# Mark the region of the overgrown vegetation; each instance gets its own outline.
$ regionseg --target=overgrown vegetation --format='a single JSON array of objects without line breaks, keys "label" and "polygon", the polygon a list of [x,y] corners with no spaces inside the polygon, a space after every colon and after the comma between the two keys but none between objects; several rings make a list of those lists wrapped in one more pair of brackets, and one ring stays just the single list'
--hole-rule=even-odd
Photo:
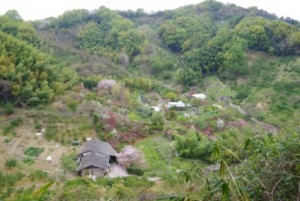
[{"label": "overgrown vegetation", "polygon": [[[300,38],[299,21],[277,17],[254,7],[246,9],[233,5],[209,0],[195,5],[185,6],[177,9],[149,14],[140,9],[136,11],[113,11],[103,7],[91,11],[80,9],[68,11],[56,18],[50,18],[29,23],[22,20],[17,11],[8,11],[4,16],[0,16],[0,142],[0,156],[4,158],[0,175],[0,200],[157,200],[296,200],[299,196],[299,148],[300,62],[299,57]],[[107,141],[119,152],[128,145],[139,150],[138,162],[127,165],[118,163],[126,168],[130,176],[122,178],[103,178],[92,181],[87,178],[76,178],[76,158],[79,146],[91,138]],[[185,105],[169,108],[168,103],[177,101]],[[49,156],[50,160],[39,157],[43,151]],[[196,98],[193,94],[203,94],[205,98]]]}]

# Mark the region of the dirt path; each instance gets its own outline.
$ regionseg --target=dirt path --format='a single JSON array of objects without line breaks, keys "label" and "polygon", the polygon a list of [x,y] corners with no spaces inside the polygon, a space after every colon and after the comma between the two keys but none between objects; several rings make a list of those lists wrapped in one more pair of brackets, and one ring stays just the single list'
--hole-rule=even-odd
[{"label": "dirt path", "polygon": [[[273,125],[265,123],[265,122],[260,121],[257,119],[253,117],[251,117],[251,121],[255,123],[257,125],[263,128],[264,129],[268,132],[275,135],[280,131],[280,128],[277,127]],[[247,115],[246,111],[244,111],[241,107],[241,106],[236,105],[232,103],[229,103],[229,106],[232,108],[234,108],[238,110],[241,114],[246,115]]]},{"label": "dirt path", "polygon": [[128,176],[128,174],[126,170],[127,169],[122,168],[121,166],[116,164],[113,164],[110,166],[110,170],[107,177],[109,178],[124,177]]}]

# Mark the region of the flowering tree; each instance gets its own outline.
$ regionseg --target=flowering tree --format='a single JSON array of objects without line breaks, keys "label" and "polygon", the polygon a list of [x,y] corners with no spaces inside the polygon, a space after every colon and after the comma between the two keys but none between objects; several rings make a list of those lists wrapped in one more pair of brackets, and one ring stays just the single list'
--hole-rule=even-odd
[{"label": "flowering tree", "polygon": [[105,126],[105,128],[107,131],[111,131],[116,128],[118,123],[117,124],[117,119],[113,112],[112,111],[108,111],[107,114],[107,116],[106,114],[104,118],[103,116],[102,122]]},{"label": "flowering tree", "polygon": [[143,167],[145,166],[145,162],[143,154],[140,151],[133,147],[129,145],[127,146],[125,146],[117,156],[117,160],[121,166],[126,167],[126,168],[132,165],[135,165],[139,167]]},{"label": "flowering tree", "polygon": [[97,88],[100,89],[106,89],[111,90],[116,83],[116,81],[114,80],[102,80],[98,83]]}]

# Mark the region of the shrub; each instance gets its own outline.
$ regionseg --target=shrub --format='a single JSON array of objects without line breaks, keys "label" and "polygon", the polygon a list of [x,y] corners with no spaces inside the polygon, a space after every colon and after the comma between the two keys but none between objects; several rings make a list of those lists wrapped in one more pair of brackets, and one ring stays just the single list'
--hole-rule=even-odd
[{"label": "shrub", "polygon": [[30,165],[34,163],[35,162],[31,157],[27,157],[22,161],[25,163],[29,164]]},{"label": "shrub", "polygon": [[139,176],[143,176],[144,175],[144,171],[142,169],[135,167],[128,167],[127,170],[129,174],[131,174]]},{"label": "shrub", "polygon": [[79,104],[79,102],[75,100],[76,101],[72,101],[67,104],[67,105],[72,112],[75,113]]},{"label": "shrub", "polygon": [[173,92],[168,92],[165,96],[166,98],[172,101],[176,101],[178,97],[178,94],[177,94]]},{"label": "shrub", "polygon": [[163,130],[164,128],[164,123],[165,125],[164,119],[162,115],[158,113],[153,113],[150,119],[151,121],[150,129],[153,130]]},{"label": "shrub", "polygon": [[177,112],[174,110],[168,110],[170,111],[166,112],[165,117],[166,115],[166,119],[170,121],[171,120],[177,120]]},{"label": "shrub", "polygon": [[13,126],[12,125],[8,125],[8,126],[3,127],[3,134],[8,134],[9,132],[13,130]]},{"label": "shrub", "polygon": [[29,176],[30,179],[33,180],[39,180],[47,178],[47,173],[40,170],[36,170],[32,172],[31,172]]},{"label": "shrub", "polygon": [[34,107],[38,105],[40,103],[40,99],[37,97],[33,97],[31,98],[30,98],[27,100],[27,104],[30,106]]},{"label": "shrub", "polygon": [[5,103],[4,110],[5,114],[7,114],[8,115],[13,113],[14,112],[14,108],[13,104],[9,103],[7,103],[6,105]]},{"label": "shrub", "polygon": [[28,147],[24,152],[25,155],[30,156],[37,157],[41,154],[39,153],[42,153],[44,149],[42,148],[32,147]]},{"label": "shrub", "polygon": [[176,149],[180,156],[193,159],[201,159],[205,161],[211,162],[211,158],[210,157],[214,150],[213,149],[213,144],[206,136],[204,137],[200,136],[197,132],[191,132],[184,136],[177,135],[175,136],[176,142]]},{"label": "shrub", "polygon": [[52,126],[48,125],[46,129],[45,136],[47,140],[51,140],[55,138],[57,132],[57,128]]},{"label": "shrub", "polygon": [[82,79],[82,80],[84,87],[89,88],[87,89],[92,89],[96,87],[98,83],[98,79],[96,78],[85,78],[87,79]]},{"label": "shrub", "polygon": [[42,124],[41,124],[37,122],[35,122],[35,129],[39,131],[40,130],[42,129]]},{"label": "shrub", "polygon": [[14,159],[7,159],[5,163],[5,166],[9,168],[10,169],[14,167],[16,167],[17,163],[17,160],[13,158]]},{"label": "shrub", "polygon": [[15,127],[20,125],[24,122],[23,121],[19,116],[18,118],[12,121],[11,124],[14,128]]},{"label": "shrub", "polygon": [[63,154],[60,160],[61,163],[65,169],[72,172],[76,172],[77,166],[77,165],[74,159],[75,159],[77,155],[76,152],[72,151],[72,152],[65,154]]}]

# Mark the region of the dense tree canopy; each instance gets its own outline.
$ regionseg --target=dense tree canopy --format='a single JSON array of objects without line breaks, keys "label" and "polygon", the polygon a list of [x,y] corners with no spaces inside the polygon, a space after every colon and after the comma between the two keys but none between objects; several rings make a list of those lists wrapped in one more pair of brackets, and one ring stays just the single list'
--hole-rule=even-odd
[{"label": "dense tree canopy", "polygon": [[10,10],[9,12],[8,10],[4,16],[0,16],[0,31],[4,32],[4,33],[12,35],[17,38],[21,40],[25,41],[36,47],[39,46],[40,40],[34,28],[29,24],[23,21],[18,12],[14,10]]},{"label": "dense tree canopy", "polygon": [[[215,1],[207,1],[195,6],[189,6],[180,8],[172,11],[165,22],[160,25],[159,35],[165,45],[173,52],[183,54],[186,64],[196,72],[211,73],[219,73],[225,78],[234,78],[237,76],[246,75],[248,71],[246,53],[248,49],[252,50],[263,51],[269,54],[284,55],[297,55],[300,51],[299,41],[300,29],[283,21],[278,20],[273,16],[254,8],[248,10],[232,5],[224,5]],[[191,83],[184,82],[190,86]]]},{"label": "dense tree canopy", "polygon": [[132,22],[123,18],[115,12],[109,10],[103,7],[102,7],[92,12],[92,19],[80,29],[77,38],[77,43],[80,48],[92,53],[104,56],[107,56],[117,61],[117,55],[121,52],[128,54],[130,58],[137,55],[140,51],[144,42],[144,37],[136,29]]},{"label": "dense tree canopy", "polygon": [[0,32],[0,83],[0,92],[1,100],[6,101],[14,100],[18,102],[26,103],[33,106],[38,104],[42,104],[51,101],[54,95],[61,93],[66,89],[73,85],[76,81],[76,77],[74,73],[58,64],[55,60],[46,55],[39,52],[39,50],[16,38],[10,35]]}]

